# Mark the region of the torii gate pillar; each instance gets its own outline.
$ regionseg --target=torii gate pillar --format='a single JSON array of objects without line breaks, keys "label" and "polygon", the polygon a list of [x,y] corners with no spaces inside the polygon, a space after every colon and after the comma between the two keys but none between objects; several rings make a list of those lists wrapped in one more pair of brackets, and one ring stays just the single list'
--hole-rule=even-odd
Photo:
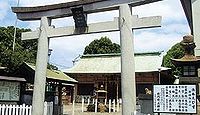
[{"label": "torii gate pillar", "polygon": [[37,58],[36,61],[35,78],[34,83],[33,98],[32,105],[34,105],[32,109],[32,113],[34,113],[34,115],[43,115],[44,109],[45,90],[46,79],[46,75],[48,56],[48,41],[47,32],[47,28],[50,24],[50,19],[49,21],[47,17],[42,17],[41,20],[40,28],[40,32],[38,42]]},{"label": "torii gate pillar", "polygon": [[124,4],[120,6],[119,11],[119,21],[120,35],[121,53],[121,73],[122,99],[122,115],[132,115],[135,110],[136,112],[136,95],[135,76],[134,51],[133,38],[133,34],[131,24],[132,26],[132,20],[131,15],[132,17],[131,11],[132,11],[128,4]]}]

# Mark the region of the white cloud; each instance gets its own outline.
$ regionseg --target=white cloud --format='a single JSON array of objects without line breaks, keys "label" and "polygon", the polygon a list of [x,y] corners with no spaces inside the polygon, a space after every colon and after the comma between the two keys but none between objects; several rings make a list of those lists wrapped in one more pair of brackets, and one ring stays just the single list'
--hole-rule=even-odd
[{"label": "white cloud", "polygon": [[141,32],[141,33],[136,35],[135,38],[135,49],[137,52],[154,51],[165,51],[166,53],[166,49],[167,50],[172,46],[179,42],[182,38],[183,37],[179,34],[173,33],[169,34],[161,33],[154,33],[146,31],[145,32]]},{"label": "white cloud", "polygon": [[[26,28],[29,28],[33,30],[35,30],[40,27],[40,21],[28,21],[25,23],[28,23],[28,27]],[[23,22],[22,21],[22,23],[23,23]]]},{"label": "white cloud", "polygon": [[[112,41],[112,42],[120,44],[119,43],[120,39],[119,38],[119,32],[108,32],[110,33],[105,33],[89,34],[73,36],[58,38],[52,38],[50,42],[51,47],[53,47],[57,49],[61,49],[63,50],[72,52],[78,49],[80,50],[80,49],[84,50],[84,47],[87,45],[89,45],[89,43],[96,39],[100,39],[100,38],[105,36],[109,37]],[[84,52],[80,52],[81,55]]]},{"label": "white cloud", "polygon": [[52,25],[54,25],[56,27],[60,27],[73,26],[74,24],[74,22],[73,17],[66,17],[64,18],[60,18],[52,20]]},{"label": "white cloud", "polygon": [[3,20],[7,14],[7,13],[9,9],[8,1],[4,0],[6,1],[0,1],[0,20]]},{"label": "white cloud", "polygon": [[113,10],[115,11],[109,11],[96,13],[90,14],[88,16],[88,23],[94,23],[106,21],[113,21],[114,19],[114,17],[119,17],[119,13],[118,12],[120,11],[117,10]]},{"label": "white cloud", "polygon": [[179,34],[190,34],[190,29],[188,25],[183,23],[173,23],[169,24],[163,25],[163,33],[170,34],[176,33]]},{"label": "white cloud", "polygon": [[170,20],[176,21],[180,21],[185,19],[185,18],[184,14],[183,9],[179,0],[164,0],[162,1],[153,3],[140,6],[136,7],[133,7],[133,14],[135,14],[141,16],[153,16],[160,15],[162,16],[164,21],[172,21]]}]

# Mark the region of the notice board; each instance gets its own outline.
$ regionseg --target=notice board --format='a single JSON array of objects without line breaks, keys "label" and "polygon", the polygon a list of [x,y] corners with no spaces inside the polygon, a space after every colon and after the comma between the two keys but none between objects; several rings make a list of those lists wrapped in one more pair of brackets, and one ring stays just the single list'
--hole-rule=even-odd
[{"label": "notice board", "polygon": [[197,108],[196,91],[196,85],[154,85],[153,88],[153,111],[157,113],[197,113]]},{"label": "notice board", "polygon": [[20,83],[18,82],[1,81],[0,82],[0,101],[19,101],[20,91]]}]

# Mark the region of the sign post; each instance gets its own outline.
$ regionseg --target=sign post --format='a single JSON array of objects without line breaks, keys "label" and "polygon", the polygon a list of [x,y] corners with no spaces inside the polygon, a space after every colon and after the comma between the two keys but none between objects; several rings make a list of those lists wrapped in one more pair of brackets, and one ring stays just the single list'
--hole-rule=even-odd
[{"label": "sign post", "polygon": [[153,97],[153,111],[156,113],[184,113],[193,114],[197,113],[197,108],[196,91],[196,85],[154,85],[153,88],[154,88]]}]

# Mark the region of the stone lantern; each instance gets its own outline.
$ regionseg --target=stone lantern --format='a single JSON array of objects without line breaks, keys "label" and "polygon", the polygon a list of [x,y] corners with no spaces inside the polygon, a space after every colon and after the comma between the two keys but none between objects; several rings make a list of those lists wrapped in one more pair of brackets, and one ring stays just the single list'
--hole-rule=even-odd
[{"label": "stone lantern", "polygon": [[194,55],[194,49],[196,46],[194,42],[193,36],[191,35],[188,35],[184,36],[182,41],[180,42],[181,46],[184,48],[184,56],[182,58],[178,59],[172,59],[173,64],[178,67],[181,67],[182,69],[182,74],[179,78],[180,85],[181,84],[198,84],[199,81],[198,76],[198,70],[200,63],[200,59],[199,59],[195,56]]}]

